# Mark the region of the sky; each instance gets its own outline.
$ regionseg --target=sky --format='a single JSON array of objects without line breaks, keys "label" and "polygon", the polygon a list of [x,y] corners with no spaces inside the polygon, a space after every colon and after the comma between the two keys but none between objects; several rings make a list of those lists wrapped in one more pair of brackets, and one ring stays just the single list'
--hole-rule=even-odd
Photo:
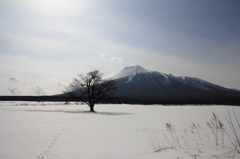
[{"label": "sky", "polygon": [[79,74],[85,74],[96,69],[107,76],[127,66],[139,65],[148,70],[180,76],[196,77],[227,88],[240,89],[240,0],[203,0],[199,1],[185,0],[73,0],[0,0],[0,95],[52,95],[62,93],[69,82]]}]

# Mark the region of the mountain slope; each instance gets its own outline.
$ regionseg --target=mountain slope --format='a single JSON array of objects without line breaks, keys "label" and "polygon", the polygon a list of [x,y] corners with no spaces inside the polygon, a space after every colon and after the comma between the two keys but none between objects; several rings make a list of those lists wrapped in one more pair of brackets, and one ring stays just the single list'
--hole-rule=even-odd
[{"label": "mountain slope", "polygon": [[139,66],[130,66],[132,67],[127,67],[114,74],[112,77],[117,81],[118,90],[114,96],[120,97],[136,99],[141,100],[203,100],[236,99],[240,99],[240,92],[225,88],[208,82],[197,78],[187,77],[177,77],[170,74],[166,74],[155,71],[149,71]]}]

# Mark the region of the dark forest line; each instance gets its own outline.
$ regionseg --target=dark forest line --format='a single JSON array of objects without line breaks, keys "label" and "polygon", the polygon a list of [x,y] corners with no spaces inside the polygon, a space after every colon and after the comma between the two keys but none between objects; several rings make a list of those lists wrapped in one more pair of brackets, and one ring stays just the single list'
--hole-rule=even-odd
[{"label": "dark forest line", "polygon": [[[139,100],[124,98],[113,97],[111,98],[105,98],[99,103],[112,104],[132,104],[149,105],[153,104],[168,105],[231,105],[240,106],[240,100],[229,99],[219,100],[197,100],[199,99],[193,100],[146,100]],[[27,101],[46,102],[82,102],[78,100],[77,99],[70,96],[0,96],[0,101]]]}]

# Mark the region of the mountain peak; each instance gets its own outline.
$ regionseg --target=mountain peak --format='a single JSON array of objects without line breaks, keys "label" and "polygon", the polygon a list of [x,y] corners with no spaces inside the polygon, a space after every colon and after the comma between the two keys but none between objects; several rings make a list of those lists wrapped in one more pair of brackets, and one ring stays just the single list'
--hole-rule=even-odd
[{"label": "mountain peak", "polygon": [[139,73],[144,73],[149,71],[144,68],[138,65],[134,65],[136,66],[130,66],[126,67],[115,73],[109,76],[111,78],[115,79],[127,76],[131,76],[136,74]]},{"label": "mountain peak", "polygon": [[139,73],[140,72],[147,72],[149,71],[144,68],[138,65],[134,65],[136,66],[129,66],[124,68],[123,71],[127,71]]}]

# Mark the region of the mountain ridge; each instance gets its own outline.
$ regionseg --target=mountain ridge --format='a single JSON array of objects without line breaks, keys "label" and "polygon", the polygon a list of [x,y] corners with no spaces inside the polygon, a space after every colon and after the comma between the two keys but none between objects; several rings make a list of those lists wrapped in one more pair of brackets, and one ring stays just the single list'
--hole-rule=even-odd
[{"label": "mountain ridge", "polygon": [[141,99],[146,100],[203,100],[236,99],[240,99],[240,92],[217,85],[198,78],[193,77],[175,76],[171,74],[167,74],[156,71],[149,71],[145,69],[138,65],[134,66],[126,67],[115,73],[113,77],[114,77],[118,87],[118,91],[116,93],[115,97],[120,97],[136,99],[141,100]]}]

